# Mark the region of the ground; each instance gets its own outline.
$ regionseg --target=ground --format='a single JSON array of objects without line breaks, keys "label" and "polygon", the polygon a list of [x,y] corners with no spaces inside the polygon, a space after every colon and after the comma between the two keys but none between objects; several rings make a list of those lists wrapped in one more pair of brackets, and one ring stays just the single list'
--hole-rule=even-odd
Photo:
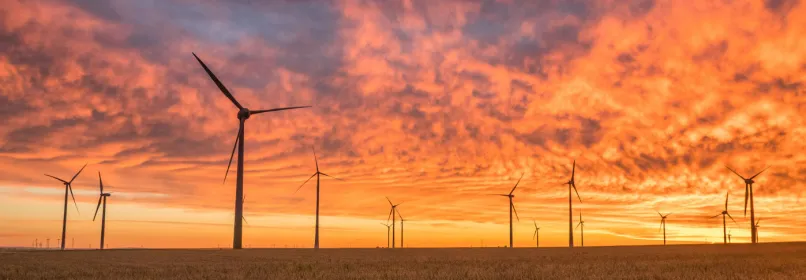
[{"label": "ground", "polygon": [[806,279],[806,243],[775,243],[771,244],[695,245],[569,248],[514,248],[396,249],[281,249],[210,250],[169,250],[41,251],[0,251],[0,279]]}]

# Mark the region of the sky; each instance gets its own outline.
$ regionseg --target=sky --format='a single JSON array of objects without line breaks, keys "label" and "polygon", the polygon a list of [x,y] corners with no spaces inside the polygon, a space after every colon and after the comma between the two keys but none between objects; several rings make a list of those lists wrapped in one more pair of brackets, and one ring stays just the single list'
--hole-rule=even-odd
[{"label": "sky", "polygon": [[728,1],[599,0],[595,1],[381,1],[7,0],[0,9],[0,171],[0,246],[31,246],[35,240],[54,246],[60,237],[65,187],[44,173],[67,179],[88,163],[73,184],[77,205],[68,204],[67,248],[99,247],[100,221],[92,221],[98,197],[98,172],[108,192],[106,240],[109,247],[231,247],[234,216],[235,170],[222,182],[238,128],[237,111],[193,58],[192,51],[202,58],[244,106],[255,110],[310,104],[313,108],[255,115],[246,122],[244,247],[313,247],[316,183],[295,190],[315,171],[312,149],[316,149],[321,171],[345,180],[321,179],[321,247],[386,247],[387,197],[397,204],[405,221],[405,247],[502,246],[508,244],[508,199],[491,195],[508,193],[523,174],[514,199],[519,218],[514,221],[515,247],[534,246],[534,223],[540,225],[540,246],[568,246],[568,187],[564,185],[576,160],[576,184],[582,201],[574,200],[574,225],[583,213],[586,246],[660,244],[663,237],[657,211],[668,213],[667,238],[671,244],[721,242],[721,213],[726,193],[730,193],[728,227],[734,242],[750,242],[750,214],[744,215],[744,182],[724,166],[728,165],[747,177],[769,166],[755,181],[754,200],[761,242],[804,240],[806,169],[806,16],[806,3],[794,0]]}]

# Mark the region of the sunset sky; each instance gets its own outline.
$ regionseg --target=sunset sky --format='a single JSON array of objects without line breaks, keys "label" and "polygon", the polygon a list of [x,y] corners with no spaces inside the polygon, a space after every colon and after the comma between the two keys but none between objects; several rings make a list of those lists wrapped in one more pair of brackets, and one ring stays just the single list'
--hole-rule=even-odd
[{"label": "sunset sky", "polygon": [[98,247],[100,221],[91,222],[98,197],[98,171],[102,172],[109,193],[106,238],[109,247],[231,247],[235,186],[235,165],[226,183],[221,184],[238,127],[237,112],[190,54],[196,52],[248,109],[309,105],[313,108],[252,116],[246,126],[244,246],[249,247],[313,247],[315,182],[293,193],[315,170],[311,148],[317,149],[321,171],[346,180],[321,180],[321,247],[365,247],[386,246],[387,195],[406,219],[406,247],[504,246],[508,243],[507,199],[489,195],[507,193],[523,173],[514,201],[521,221],[515,223],[515,246],[534,246],[532,219],[541,226],[541,246],[568,246],[568,187],[572,161],[577,160],[577,186],[583,202],[574,201],[575,215],[584,212],[586,246],[662,244],[657,211],[669,213],[667,235],[670,243],[722,242],[722,219],[708,219],[721,212],[726,192],[730,192],[729,211],[739,224],[729,223],[734,242],[750,242],[749,215],[743,215],[744,184],[725,164],[748,176],[770,166],[757,180],[754,191],[760,242],[806,240],[806,61],[806,0],[670,1],[655,0],[601,1],[383,1],[5,0],[0,13],[0,246],[30,246],[35,239],[60,239],[64,186],[43,173],[69,179],[85,162],[89,164],[73,185],[78,206],[68,205],[68,247]]}]

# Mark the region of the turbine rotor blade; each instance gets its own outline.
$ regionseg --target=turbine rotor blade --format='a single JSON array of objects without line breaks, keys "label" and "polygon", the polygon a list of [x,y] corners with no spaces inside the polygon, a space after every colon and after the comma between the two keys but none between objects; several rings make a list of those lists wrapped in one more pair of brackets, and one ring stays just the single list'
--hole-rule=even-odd
[{"label": "turbine rotor blade", "polygon": [[662,219],[663,217],[663,216],[660,212],[656,210],[656,211],[659,215]]},{"label": "turbine rotor blade", "polygon": [[728,207],[728,202],[729,192],[726,192],[726,196],[725,207],[726,212]]},{"label": "turbine rotor blade", "polygon": [[745,178],[737,172],[726,165],[725,166],[725,167],[738,176],[744,180],[748,180]]},{"label": "turbine rotor blade", "polygon": [[394,205],[388,197],[386,197],[387,200],[391,206],[395,206]]},{"label": "turbine rotor blade", "polygon": [[80,212],[77,206],[77,204],[72,190],[72,186],[68,183],[68,188],[76,209],[78,214],[80,215]]},{"label": "turbine rotor blade", "polygon": [[95,213],[93,217],[93,220],[94,222],[97,216],[97,214],[101,205],[102,200],[103,196],[99,196],[99,198],[96,209]]},{"label": "turbine rotor blade", "polygon": [[286,110],[298,109],[303,108],[309,108],[313,106],[293,106],[295,107],[290,107],[276,108],[272,109],[264,110],[251,111],[250,113],[253,115],[269,112],[281,111]]},{"label": "turbine rotor blade", "polygon": [[86,162],[85,164],[72,178],[68,183],[72,183],[76,178],[83,170],[87,165]]},{"label": "turbine rotor blade", "polygon": [[387,219],[387,224],[389,223],[392,217],[394,209],[392,209],[394,208],[390,209],[390,211],[389,215]]},{"label": "turbine rotor blade", "polygon": [[519,219],[516,208],[515,209],[514,203],[511,202],[510,205],[511,203],[511,207],[514,212],[517,219],[519,222]]},{"label": "turbine rotor blade", "polygon": [[319,173],[322,175],[338,180],[342,181],[346,181],[343,179],[337,178],[333,176],[323,173]]},{"label": "turbine rotor blade", "polygon": [[738,224],[732,217],[729,213],[725,214],[736,224],[738,225]]},{"label": "turbine rotor blade", "polygon": [[577,188],[576,189],[575,184],[571,184],[575,192],[578,197],[578,198],[581,203],[581,198],[578,193]]},{"label": "turbine rotor blade", "polygon": [[709,218],[715,218],[720,216],[721,215],[723,214],[719,214],[711,217]]},{"label": "turbine rotor blade", "polygon": [[573,162],[572,169],[572,173],[571,182],[573,182],[575,177],[575,159]]},{"label": "turbine rotor blade", "polygon": [[575,228],[576,229],[577,229],[582,225],[581,221],[580,224],[579,222]]},{"label": "turbine rotor blade", "polygon": [[229,91],[221,82],[198,56],[194,52],[193,55],[203,68],[208,75],[214,82],[221,91],[234,105],[240,109],[244,109]]},{"label": "turbine rotor blade", "polygon": [[62,182],[66,184],[67,182],[68,184],[68,182],[64,180],[48,174],[43,174],[46,176],[53,178]]},{"label": "turbine rotor blade", "polygon": [[227,170],[225,174],[224,181],[221,183],[223,184],[225,183],[228,176],[229,171],[236,151],[236,149],[240,141],[240,138],[242,126],[239,126],[239,130],[236,136],[236,140],[233,146],[232,153],[231,151],[231,156],[229,160]]},{"label": "turbine rotor blade", "polygon": [[294,193],[295,194],[309,181],[315,176],[318,174],[316,173],[315,173],[309,177],[303,184],[302,183]]},{"label": "turbine rotor blade", "polygon": [[769,168],[771,167],[769,166],[768,166],[761,171],[749,178],[751,180],[758,176]]},{"label": "turbine rotor blade", "polygon": [[100,193],[103,194],[103,185],[100,170],[98,173],[99,177]]},{"label": "turbine rotor blade", "polygon": [[516,183],[515,185],[509,194],[511,195],[514,192],[522,178],[525,174],[522,174],[522,175]]},{"label": "turbine rotor blade", "polygon": [[316,149],[312,147],[313,155],[314,153],[315,163],[316,171],[319,172],[319,169],[317,156],[315,150]]},{"label": "turbine rotor blade", "polygon": [[746,216],[747,212],[747,206],[749,191],[749,184],[745,184],[745,192],[744,209],[744,216]]},{"label": "turbine rotor blade", "polygon": [[244,218],[246,217],[242,215],[242,218],[244,222],[248,225],[249,225],[248,221]]}]

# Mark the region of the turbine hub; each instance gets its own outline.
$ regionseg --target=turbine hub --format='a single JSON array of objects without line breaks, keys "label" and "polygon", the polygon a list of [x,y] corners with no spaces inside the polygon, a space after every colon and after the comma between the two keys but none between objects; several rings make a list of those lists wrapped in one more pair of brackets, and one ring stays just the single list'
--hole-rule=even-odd
[{"label": "turbine hub", "polygon": [[106,196],[107,197],[111,196],[111,193],[103,193],[102,196]]},{"label": "turbine hub", "polygon": [[746,184],[752,184],[755,182],[751,179],[747,179],[746,181],[745,179]]},{"label": "turbine hub", "polygon": [[238,116],[238,119],[244,119],[244,120],[249,118],[251,114],[250,110],[247,108],[243,108],[241,109],[240,109],[237,116]]}]

